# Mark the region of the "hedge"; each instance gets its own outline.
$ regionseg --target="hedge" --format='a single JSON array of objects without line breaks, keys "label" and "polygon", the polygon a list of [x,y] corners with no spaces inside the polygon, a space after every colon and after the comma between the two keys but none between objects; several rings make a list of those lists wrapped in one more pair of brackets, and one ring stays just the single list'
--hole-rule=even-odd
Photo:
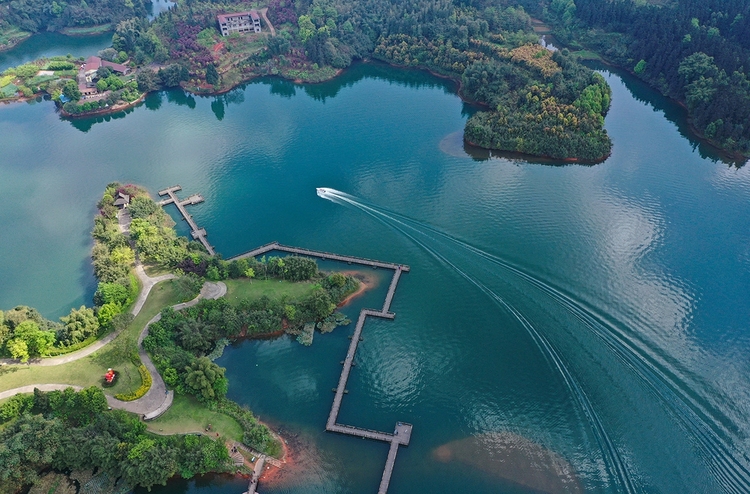
[{"label": "hedge", "polygon": [[131,393],[125,394],[116,394],[115,398],[122,401],[132,401],[136,400],[140,398],[146,394],[150,388],[152,384],[152,378],[148,370],[145,365],[141,364],[138,369],[141,376],[142,382],[141,386],[138,389]]}]

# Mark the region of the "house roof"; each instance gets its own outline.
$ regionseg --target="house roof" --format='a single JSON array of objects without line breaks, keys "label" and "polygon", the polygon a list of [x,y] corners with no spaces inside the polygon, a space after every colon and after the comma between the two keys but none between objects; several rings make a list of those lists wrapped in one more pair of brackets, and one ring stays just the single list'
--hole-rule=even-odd
[{"label": "house roof", "polygon": [[103,66],[108,67],[114,71],[121,73],[126,73],[129,69],[127,66],[120,64],[103,60],[99,57],[95,56],[90,56],[86,61],[84,67],[84,72],[95,71],[99,68]]},{"label": "house roof", "polygon": [[220,23],[226,23],[230,19],[242,16],[249,16],[253,19],[259,19],[257,11],[253,10],[249,11],[234,13],[222,14],[216,15]]},{"label": "house roof", "polygon": [[130,200],[130,196],[121,192],[119,192],[116,199],[115,198],[114,204],[115,206],[119,206],[127,204],[129,204]]}]

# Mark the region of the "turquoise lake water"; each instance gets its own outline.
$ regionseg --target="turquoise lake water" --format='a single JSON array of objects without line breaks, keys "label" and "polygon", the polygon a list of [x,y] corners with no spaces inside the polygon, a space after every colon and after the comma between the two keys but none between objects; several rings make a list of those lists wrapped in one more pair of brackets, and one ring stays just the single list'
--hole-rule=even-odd
[{"label": "turquoise lake water", "polygon": [[[339,418],[345,424],[390,431],[397,420],[415,424],[411,444],[399,452],[389,492],[631,492],[750,492],[750,387],[747,289],[750,285],[750,171],[720,161],[714,151],[689,138],[681,109],[626,75],[601,69],[614,91],[606,126],[615,144],[611,158],[597,166],[561,165],[496,157],[463,147],[460,131],[474,109],[460,101],[452,84],[423,73],[361,63],[329,83],[305,87],[273,79],[257,81],[219,98],[200,98],[173,91],[150,95],[144,105],[122,115],[71,122],[60,119],[50,102],[0,106],[0,308],[24,304],[38,307],[47,317],[58,317],[92,298],[89,233],[96,202],[108,181],[134,182],[155,190],[179,183],[185,194],[202,193],[207,202],[189,209],[219,252],[228,257],[272,241],[411,265],[411,272],[402,277],[392,306],[396,320],[368,320]],[[263,493],[376,492],[388,446],[323,432],[351,331],[350,327],[317,337],[310,348],[288,339],[244,342],[228,349],[218,362],[228,370],[231,398],[246,405],[284,434],[299,453],[299,465],[275,484],[261,485]],[[173,483],[152,492],[241,493],[247,487],[239,480],[213,477]],[[381,307],[389,273],[377,269],[378,286],[342,310],[355,320],[361,307]],[[315,187],[329,187],[350,195],[349,201],[318,198]]]}]

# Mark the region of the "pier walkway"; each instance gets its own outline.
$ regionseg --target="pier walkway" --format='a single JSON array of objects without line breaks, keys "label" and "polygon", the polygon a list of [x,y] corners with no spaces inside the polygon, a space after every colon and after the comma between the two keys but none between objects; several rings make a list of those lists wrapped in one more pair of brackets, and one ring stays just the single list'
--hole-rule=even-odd
[{"label": "pier walkway", "polygon": [[161,207],[169,204],[174,203],[185,220],[188,224],[191,230],[191,235],[193,239],[201,242],[210,255],[215,255],[215,251],[206,238],[207,234],[205,228],[199,228],[193,219],[191,215],[187,213],[185,206],[201,203],[205,199],[199,194],[194,194],[184,200],[180,200],[176,197],[175,192],[181,190],[181,185],[176,185],[158,192],[159,196],[163,196],[168,195],[168,198],[163,200],[158,203]]},{"label": "pier walkway", "polygon": [[397,269],[408,272],[409,266],[383,262],[360,257],[346,256],[332,253],[282,245],[277,242],[272,242],[245,253],[240,254],[228,260],[230,261],[240,259],[254,257],[265,254],[271,251],[278,251],[290,253],[298,255],[319,258],[325,260],[332,260],[369,266],[374,268]]},{"label": "pier walkway", "polygon": [[272,251],[277,251],[326,260],[332,260],[379,268],[390,269],[394,272],[381,310],[371,309],[362,309],[355,327],[339,379],[333,402],[326,425],[326,431],[389,443],[390,448],[377,494],[385,494],[389,486],[399,446],[409,446],[413,425],[398,421],[392,433],[372,430],[336,423],[343,398],[347,391],[346,387],[367,316],[393,320],[395,315],[390,309],[401,274],[410,270],[409,266],[368,259],[281,245],[277,242],[272,242],[229,259],[233,260],[260,256]]}]

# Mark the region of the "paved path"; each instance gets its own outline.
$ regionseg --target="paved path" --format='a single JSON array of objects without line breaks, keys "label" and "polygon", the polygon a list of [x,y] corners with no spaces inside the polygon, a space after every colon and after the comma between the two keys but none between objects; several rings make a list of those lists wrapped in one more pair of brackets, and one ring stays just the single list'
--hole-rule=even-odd
[{"label": "paved path", "polygon": [[[147,420],[155,418],[164,413],[170,407],[173,400],[173,391],[167,390],[166,385],[150,358],[140,345],[148,333],[148,329],[151,324],[161,319],[160,312],[147,323],[138,338],[139,354],[141,360],[151,374],[152,384],[148,392],[137,400],[127,402],[118,400],[111,396],[106,395],[109,406],[142,415]],[[117,331],[76,352],[57,357],[31,360],[28,365],[53,366],[68,363],[87,356],[97,351],[116,338],[121,332]],[[146,274],[140,261],[136,260],[136,274],[141,282],[142,288],[131,312],[135,316],[140,312],[153,286],[157,283],[177,277],[171,273],[152,278]],[[174,305],[174,310],[180,310],[197,304],[202,298],[217,299],[226,295],[227,287],[223,282],[206,282],[197,297],[191,301]],[[33,384],[8,390],[0,393],[0,400],[21,393],[32,393],[35,387],[43,391],[61,390],[71,387],[77,390],[83,389],[79,386],[58,384]],[[118,215],[119,228],[124,234],[128,235],[131,219],[127,210],[122,210]],[[17,364],[21,362],[11,359],[1,359],[0,364]]]},{"label": "paved path", "polygon": [[271,32],[271,34],[274,38],[276,35],[276,31],[274,27],[271,23],[267,16],[267,14],[268,8],[266,7],[258,11],[261,15],[264,21],[268,26]]},{"label": "paved path", "polygon": [[[151,324],[161,319],[160,312],[148,322],[139,336],[138,341],[140,358],[151,374],[152,384],[148,392],[142,397],[137,400],[127,402],[118,400],[112,396],[106,395],[109,406],[142,415],[144,419],[149,420],[157,417],[166,411],[171,405],[173,398],[173,391],[167,389],[165,383],[147,354],[139,345],[148,334],[148,329]],[[206,282],[198,296],[193,300],[173,306],[174,310],[180,310],[197,304],[203,298],[216,299],[226,295],[227,288],[225,284],[221,282],[214,283]],[[62,390],[70,387],[78,391],[83,388],[79,386],[62,384],[32,384],[0,392],[0,400],[21,393],[32,393],[35,387],[43,391]]]},{"label": "paved path", "polygon": [[[115,339],[119,335],[121,331],[117,331],[107,335],[102,338],[97,340],[84,348],[67,354],[55,357],[31,359],[27,365],[44,366],[55,366],[64,364],[78,360],[94,353]],[[135,272],[142,286],[138,296],[131,310],[132,316],[137,316],[141,310],[147,299],[153,286],[162,281],[175,278],[176,276],[170,273],[155,277],[151,277],[147,275],[140,262],[136,261]],[[131,220],[127,210],[122,210],[118,216],[120,230],[125,234],[129,234],[129,227]],[[7,365],[20,364],[21,362],[15,359],[0,359],[0,365]]]}]

